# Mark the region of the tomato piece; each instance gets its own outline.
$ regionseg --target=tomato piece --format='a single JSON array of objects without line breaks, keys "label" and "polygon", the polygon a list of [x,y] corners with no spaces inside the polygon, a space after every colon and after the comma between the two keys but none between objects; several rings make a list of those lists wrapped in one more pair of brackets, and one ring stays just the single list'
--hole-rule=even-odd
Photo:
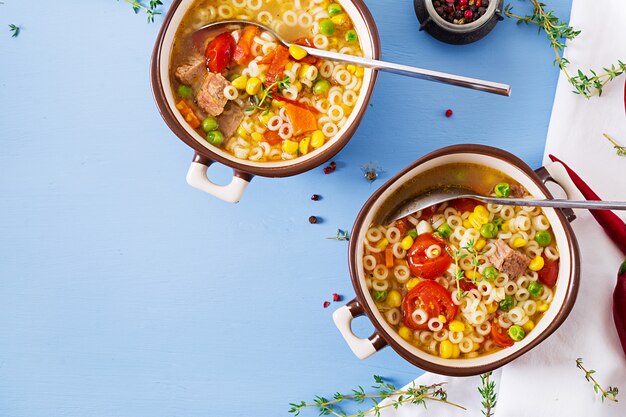
[{"label": "tomato piece", "polygon": [[283,76],[283,72],[288,62],[289,62],[290,54],[287,48],[281,45],[279,45],[275,48],[273,57],[266,74],[265,86],[269,88],[269,86],[278,80]]},{"label": "tomato piece", "polygon": [[473,289],[477,289],[476,285],[473,283],[464,279],[460,279],[459,282],[459,286],[462,291],[466,291],[467,292]]},{"label": "tomato piece", "polygon": [[318,114],[319,110],[316,108],[307,104],[296,101],[279,95],[275,95],[274,98],[276,100],[282,101],[286,103],[292,104],[308,110],[314,113]]},{"label": "tomato piece", "polygon": [[407,218],[404,218],[397,220],[394,224],[395,227],[398,228],[402,236],[406,235],[407,231],[414,227],[409,221]]},{"label": "tomato piece", "polygon": [[211,72],[218,73],[222,73],[229,65],[233,56],[235,45],[234,37],[228,32],[219,35],[209,42],[205,51],[205,57],[207,61],[207,67]]},{"label": "tomato piece", "polygon": [[491,324],[491,335],[494,343],[501,347],[509,347],[514,345],[514,341],[508,334],[508,330],[499,326],[496,320],[493,320]]},{"label": "tomato piece", "polygon": [[251,46],[253,42],[254,38],[260,34],[260,28],[256,26],[250,25],[245,27],[241,33],[241,36],[239,40],[236,45],[233,56],[233,60],[238,64],[242,65],[246,65],[252,60]]},{"label": "tomato piece", "polygon": [[429,319],[440,315],[444,315],[448,324],[455,318],[459,307],[451,300],[451,294],[445,288],[435,281],[422,281],[412,288],[405,297],[402,305],[404,316],[404,324],[408,327],[415,330],[422,330],[428,328],[427,322],[420,324],[416,323],[412,317],[413,312],[419,307],[426,312]]},{"label": "tomato piece", "polygon": [[[444,241],[439,239],[428,233],[423,233],[416,238],[408,253],[407,259],[409,268],[414,275],[422,278],[433,279],[442,275],[452,263],[452,259],[447,251],[447,247]],[[441,252],[439,256],[431,259],[426,256],[426,250],[432,245],[437,245],[441,248]]]},{"label": "tomato piece", "polygon": [[542,254],[544,261],[544,265],[542,269],[538,271],[538,280],[543,284],[551,288],[556,284],[558,274],[559,266],[559,260],[554,260],[556,261],[549,260]]},{"label": "tomato piece", "polygon": [[277,131],[272,131],[268,129],[263,133],[263,139],[271,145],[276,145],[282,143],[283,139],[280,136]]},{"label": "tomato piece", "polygon": [[434,205],[421,210],[421,215],[418,220],[425,220],[429,221],[432,217],[437,211],[439,205],[436,204]]},{"label": "tomato piece", "polygon": [[266,55],[257,62],[259,65],[264,64],[269,64],[271,63],[273,59],[275,54],[275,50],[272,50]]},{"label": "tomato piece", "polygon": [[461,213],[466,212],[472,212],[476,206],[482,204],[478,201],[473,199],[467,198],[462,198],[458,199],[452,200],[449,204],[459,212]]}]

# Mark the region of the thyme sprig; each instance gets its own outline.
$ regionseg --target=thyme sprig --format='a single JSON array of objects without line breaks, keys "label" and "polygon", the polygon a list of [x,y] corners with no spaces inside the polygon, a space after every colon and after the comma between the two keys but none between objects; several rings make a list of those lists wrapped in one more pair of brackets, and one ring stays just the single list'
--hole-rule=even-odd
[{"label": "thyme sprig", "polygon": [[144,5],[138,0],[124,0],[132,6],[133,11],[137,14],[142,10],[146,11],[148,23],[153,23],[156,15],[160,15],[161,13],[157,8],[163,4],[161,0],[150,0],[148,6]]},{"label": "thyme sprig", "polygon": [[[447,253],[451,256],[455,264],[455,270],[454,275],[457,288],[457,299],[460,300],[466,296],[467,296],[467,291],[462,291],[459,283],[463,280],[474,283],[481,281],[483,278],[475,278],[478,276],[477,272],[480,262],[479,255],[486,253],[483,251],[478,251],[475,246],[475,242],[473,239],[469,239],[466,244],[459,249],[453,248],[452,249],[446,248]],[[472,256],[471,261],[473,268],[473,278],[469,279],[465,276],[465,272],[459,265],[460,261],[468,256]]]},{"label": "thyme sprig", "polygon": [[489,380],[493,372],[487,372],[487,373],[480,375],[481,383],[481,387],[478,387],[478,390],[484,400],[480,403],[483,407],[482,414],[486,417],[492,417],[494,414],[494,410],[496,406],[497,400],[497,395],[495,391],[495,381]]},{"label": "thyme sprig", "polygon": [[336,236],[327,237],[327,239],[342,241],[342,240],[349,241],[350,236],[349,235],[349,231],[347,230],[337,229],[337,233]]},{"label": "thyme sprig", "polygon": [[603,136],[610,141],[616,151],[617,155],[620,156],[626,156],[626,146],[622,146],[620,145],[614,140],[605,133],[604,132]]},{"label": "thyme sprig", "polygon": [[[316,395],[312,403],[302,401],[298,403],[290,403],[289,412],[297,416],[306,408],[313,407],[318,409],[320,415],[333,415],[339,417],[363,417],[370,414],[379,417],[383,409],[392,407],[396,409],[407,403],[421,405],[427,408],[428,401],[443,403],[465,410],[464,406],[448,401],[446,391],[443,387],[444,383],[440,383],[429,385],[417,385],[413,384],[407,389],[398,389],[392,384],[384,381],[382,377],[374,375],[375,385],[371,386],[376,392],[368,395],[360,385],[349,394],[335,393],[331,399]],[[359,404],[366,404],[372,408],[365,411],[358,410],[356,413],[348,415],[339,405],[348,402]],[[381,405],[380,402],[388,398],[391,400],[388,404]]]},{"label": "thyme sprig", "polygon": [[606,390],[598,383],[596,379],[592,376],[596,371],[592,369],[588,370],[583,366],[583,362],[582,358],[576,358],[576,366],[580,369],[585,373],[585,379],[593,384],[594,392],[599,393],[601,396],[602,403],[606,399],[614,402],[618,402],[617,397],[619,391],[617,387],[613,387],[609,386]]},{"label": "thyme sprig", "polygon": [[600,96],[605,85],[626,71],[626,65],[621,61],[608,67],[603,67],[604,72],[599,73],[590,68],[588,75],[579,69],[572,75],[568,72],[567,67],[570,62],[562,56],[565,46],[565,40],[573,40],[582,32],[575,29],[556,16],[552,10],[546,10],[546,5],[536,0],[529,0],[533,7],[533,14],[524,16],[513,13],[513,8],[509,3],[505,8],[504,14],[508,17],[517,19],[517,24],[538,25],[538,33],[544,31],[555,53],[555,63],[563,72],[569,82],[574,88],[573,92],[589,98],[596,95]]},{"label": "thyme sprig", "polygon": [[14,38],[18,37],[20,33],[21,30],[20,26],[13,24],[9,24],[10,32],[12,33],[11,37]]},{"label": "thyme sprig", "polygon": [[267,87],[263,84],[261,84],[261,89],[262,93],[261,98],[255,95],[249,97],[253,105],[245,110],[247,113],[256,109],[263,111],[263,115],[269,113],[270,100],[274,99],[273,92],[274,86],[279,93],[290,86],[290,80],[288,76],[286,76],[282,79],[277,80],[271,84]]}]

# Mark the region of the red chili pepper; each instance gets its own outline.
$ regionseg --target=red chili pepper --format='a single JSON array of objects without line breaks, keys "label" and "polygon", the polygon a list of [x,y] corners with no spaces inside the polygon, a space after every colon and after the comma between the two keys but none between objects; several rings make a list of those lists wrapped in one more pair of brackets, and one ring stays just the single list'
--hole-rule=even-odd
[{"label": "red chili pepper", "polygon": [[[610,210],[590,210],[591,213],[603,228],[607,234],[626,256],[626,223],[619,217]],[[562,161],[552,155],[548,157],[553,161],[561,163],[565,168],[573,182],[587,200],[601,201],[600,197],[570,168]],[[626,292],[624,295],[626,303]]]},{"label": "red chili pepper", "polygon": [[624,260],[618,272],[617,283],[613,295],[613,315],[614,321],[617,331],[623,350],[626,356],[626,304],[624,301],[626,294],[626,260]]}]

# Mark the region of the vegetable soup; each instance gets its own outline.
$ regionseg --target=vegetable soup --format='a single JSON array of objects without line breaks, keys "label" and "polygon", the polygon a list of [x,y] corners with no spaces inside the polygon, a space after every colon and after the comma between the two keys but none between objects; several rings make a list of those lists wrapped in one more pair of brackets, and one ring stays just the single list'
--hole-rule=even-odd
[{"label": "vegetable soup", "polygon": [[[363,266],[368,288],[377,307],[389,325],[406,341],[425,351],[443,358],[469,358],[491,353],[513,345],[531,332],[552,301],[559,267],[559,254],[548,219],[540,208],[486,204],[470,199],[459,199],[431,207],[387,225],[374,224],[365,233]],[[470,164],[451,164],[445,167],[425,173],[426,181],[450,183],[462,175],[464,183],[479,192],[500,197],[531,197],[523,187],[499,172]],[[484,183],[486,177],[494,181]]]},{"label": "vegetable soup", "polygon": [[[357,102],[363,79],[363,68],[328,61],[309,56],[299,45],[362,56],[359,41],[350,18],[340,4],[321,0],[295,0],[291,1],[269,0],[199,0],[185,15],[177,32],[172,53],[170,76],[178,109],[188,123],[212,145],[220,148],[240,159],[254,161],[274,161],[289,160],[314,151],[333,138],[347,121]],[[272,34],[253,25],[228,27],[220,33],[196,30],[206,24],[231,19],[239,19],[261,23],[295,44],[288,48],[278,43]]]}]

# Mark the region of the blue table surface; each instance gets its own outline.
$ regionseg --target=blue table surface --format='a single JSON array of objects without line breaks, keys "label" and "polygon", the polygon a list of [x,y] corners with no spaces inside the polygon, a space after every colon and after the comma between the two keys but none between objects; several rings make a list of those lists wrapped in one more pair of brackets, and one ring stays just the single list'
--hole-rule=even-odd
[{"label": "blue table surface", "polygon": [[[347,269],[347,243],[325,239],[340,229],[349,229],[366,198],[393,174],[427,152],[449,144],[474,142],[498,146],[517,154],[534,168],[540,165],[558,73],[547,40],[533,29],[504,20],[485,39],[468,46],[448,46],[419,31],[411,1],[367,0],[378,26],[385,59],[512,84],[513,97],[507,98],[381,73],[370,106],[354,138],[335,158],[339,167],[333,175],[324,175],[321,168],[287,179],[254,178],[240,205],[229,205],[189,187],[183,180],[193,153],[167,129],[153,102],[148,75],[150,54],[162,17],[149,25],[124,2],[69,0],[49,3],[6,0],[0,6],[0,321],[0,415],[7,417],[67,416],[72,417],[270,416],[287,415],[288,403],[369,384],[374,373],[401,385],[423,373],[387,348],[363,362],[355,358],[332,323],[331,314],[339,302],[324,310],[321,304],[337,291],[348,301],[354,296]],[[374,160],[387,171],[372,185],[363,178],[361,166]],[[551,3],[558,16],[569,18],[570,0]],[[373,328],[364,317],[353,324],[358,334],[367,335]],[[10,22],[23,26],[19,38],[11,38],[7,26]],[[224,182],[230,171],[217,166],[210,171]],[[517,10],[530,11],[528,2],[514,0]],[[323,218],[322,224],[309,225],[310,214]],[[324,197],[319,202],[309,200],[313,192]],[[442,115],[448,107],[455,111],[450,119]]]}]

